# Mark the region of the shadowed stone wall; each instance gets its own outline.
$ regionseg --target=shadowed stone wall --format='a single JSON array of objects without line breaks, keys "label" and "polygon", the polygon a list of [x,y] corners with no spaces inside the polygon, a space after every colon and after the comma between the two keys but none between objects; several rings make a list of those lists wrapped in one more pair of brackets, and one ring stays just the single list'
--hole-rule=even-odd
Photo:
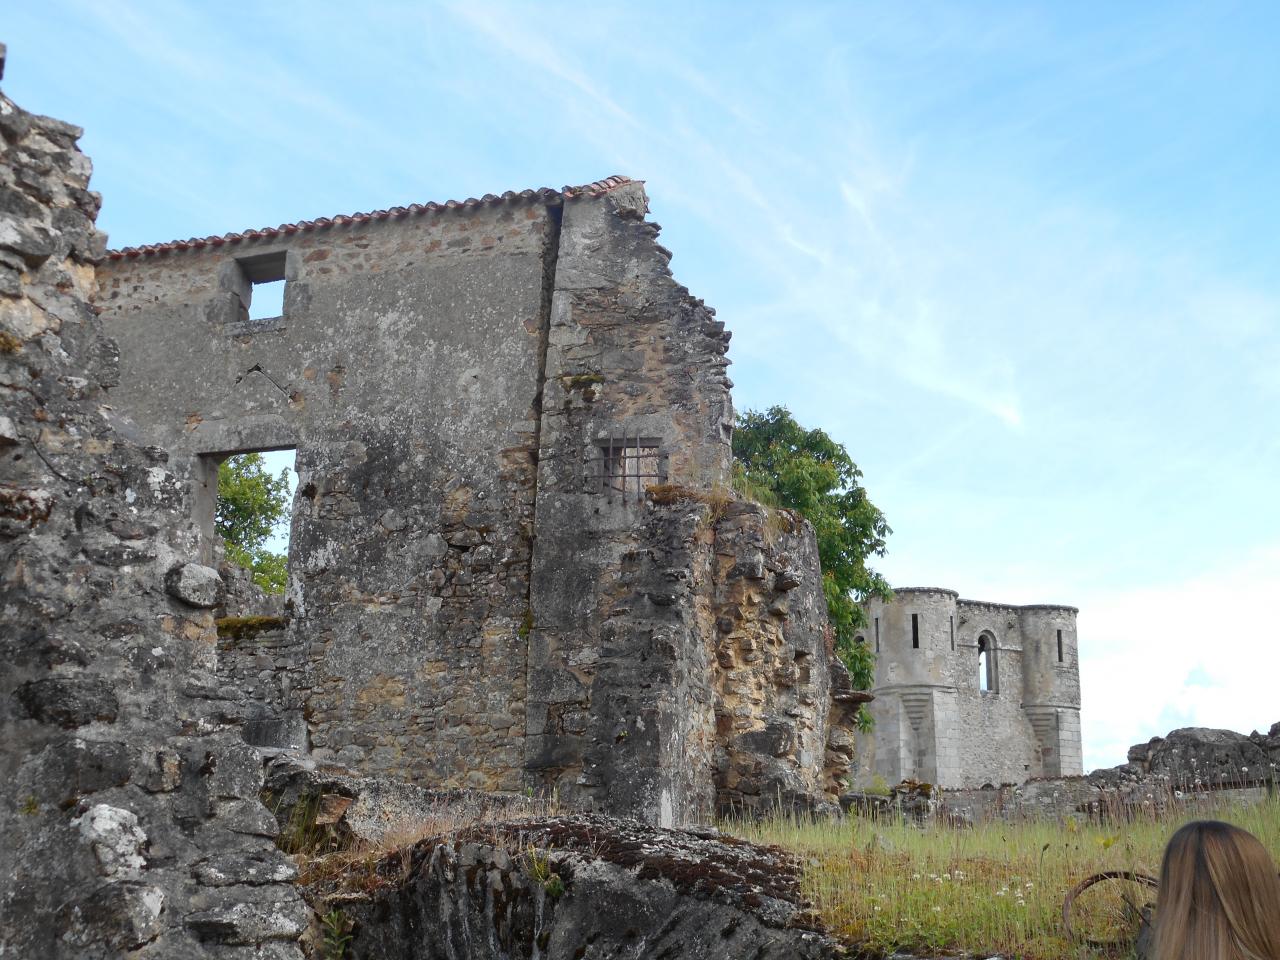
[{"label": "shadowed stone wall", "polygon": [[0,783],[0,954],[6,957],[297,958],[305,908],[290,885],[294,867],[272,845],[275,823],[257,799],[262,776],[258,755],[225,725],[215,670],[213,613],[222,586],[214,570],[193,563],[201,544],[189,519],[188,488],[162,448],[144,445],[107,399],[106,389],[118,381],[117,353],[88,303],[106,238],[93,226],[101,198],[88,190],[90,163],[77,149],[78,127],[27,113],[0,94],[0,506]]}]

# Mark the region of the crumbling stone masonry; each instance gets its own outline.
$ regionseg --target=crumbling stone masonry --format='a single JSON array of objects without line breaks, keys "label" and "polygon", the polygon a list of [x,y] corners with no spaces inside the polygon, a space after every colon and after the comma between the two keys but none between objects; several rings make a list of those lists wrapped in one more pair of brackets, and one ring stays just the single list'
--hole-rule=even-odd
[{"label": "crumbling stone masonry", "polygon": [[6,957],[301,958],[295,942],[304,925],[305,908],[290,883],[295,869],[271,843],[277,824],[258,800],[262,762],[221,718],[212,613],[222,585],[215,571],[197,564],[199,540],[190,523],[186,483],[173,472],[165,450],[144,444],[106,397],[118,378],[118,355],[88,303],[106,238],[93,225],[101,199],[88,189],[90,162],[77,149],[78,127],[25,112],[0,93],[0,740],[0,955]]},{"label": "crumbling stone masonry", "polygon": [[876,652],[875,700],[870,709],[875,722],[874,737],[860,744],[856,783],[867,786],[877,775],[892,785],[909,778],[952,788],[1021,783],[1032,778],[1077,776],[1083,773],[1076,607],[1052,605],[1018,606],[960,599],[954,591],[934,588],[898,588],[892,601],[870,600],[866,605],[868,625],[860,639]]},{"label": "crumbling stone masonry", "polygon": [[[849,764],[851,712],[846,676],[830,651],[813,533],[803,522],[736,501],[730,489],[732,411],[725,325],[672,278],[640,182],[614,177],[585,186],[424,205],[112,252],[99,273],[99,301],[107,329],[120,343],[121,377],[111,397],[172,460],[209,559],[217,461],[235,452],[296,447],[299,487],[293,519],[286,631],[265,648],[223,642],[223,678],[230,687],[252,680],[251,740],[274,746],[306,737],[316,756],[438,787],[554,791],[567,801],[672,825],[732,806],[827,803]],[[256,283],[285,280],[283,317],[249,320]]]}]

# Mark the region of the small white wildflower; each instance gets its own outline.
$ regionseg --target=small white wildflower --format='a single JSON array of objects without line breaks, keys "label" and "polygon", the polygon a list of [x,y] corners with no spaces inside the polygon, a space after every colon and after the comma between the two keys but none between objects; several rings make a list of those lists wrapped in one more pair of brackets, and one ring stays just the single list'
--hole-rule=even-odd
[{"label": "small white wildflower", "polygon": [[942,874],[942,879],[947,880],[952,880],[952,874],[950,872]]},{"label": "small white wildflower", "polygon": [[1241,772],[1243,772],[1247,773],[1248,771],[1248,767],[1246,766],[1242,766],[1241,768]]},{"label": "small white wildflower", "polygon": [[1029,890],[1033,889],[1034,885],[1033,882],[1027,882],[1024,886],[1025,889]]},{"label": "small white wildflower", "polygon": [[880,912],[882,908],[879,904],[875,904],[874,906],[873,904],[873,911],[876,912]]},{"label": "small white wildflower", "polygon": [[939,913],[941,912],[942,908],[939,906],[935,906],[933,907],[932,908],[932,912]]},{"label": "small white wildflower", "polygon": [[913,873],[912,878],[914,880],[920,880],[922,876],[918,873]]},{"label": "small white wildflower", "polygon": [[994,894],[998,897],[1002,897],[1006,895],[1007,891],[1004,889],[1000,889]]}]

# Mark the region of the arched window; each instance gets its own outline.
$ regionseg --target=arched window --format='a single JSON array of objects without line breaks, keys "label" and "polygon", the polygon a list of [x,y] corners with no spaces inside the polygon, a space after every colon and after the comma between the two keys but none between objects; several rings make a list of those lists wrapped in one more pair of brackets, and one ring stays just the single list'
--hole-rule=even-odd
[{"label": "arched window", "polygon": [[998,692],[998,683],[996,663],[996,647],[994,638],[989,634],[984,634],[978,638],[978,653],[979,687],[980,691],[993,693]]}]

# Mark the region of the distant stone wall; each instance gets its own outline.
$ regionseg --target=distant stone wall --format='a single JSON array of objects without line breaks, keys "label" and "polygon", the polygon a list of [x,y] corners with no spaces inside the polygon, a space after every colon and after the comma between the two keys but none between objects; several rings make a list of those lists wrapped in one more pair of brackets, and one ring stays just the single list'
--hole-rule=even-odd
[{"label": "distant stone wall", "polygon": [[212,609],[221,587],[215,572],[192,562],[199,548],[183,483],[161,448],[141,445],[136,430],[109,404],[106,389],[117,382],[117,352],[88,303],[106,238],[94,228],[101,198],[88,190],[91,163],[77,149],[78,127],[27,113],[0,94],[0,555],[0,740],[0,955],[7,957],[296,957],[306,909],[289,883],[295,869],[271,844],[276,825],[257,798],[262,775],[258,757],[220,718]]},{"label": "distant stone wall", "polygon": [[1276,771],[1280,761],[1280,722],[1264,734],[1256,732],[1246,735],[1220,729],[1182,728],[1129,749],[1130,761],[1117,767],[1096,770],[1085,776],[1034,779],[1022,784],[980,789],[945,790],[938,808],[944,815],[974,822],[997,818],[1065,819],[1082,817],[1100,819],[1144,816],[1173,809],[1210,811],[1221,804],[1256,803],[1276,792]]}]

